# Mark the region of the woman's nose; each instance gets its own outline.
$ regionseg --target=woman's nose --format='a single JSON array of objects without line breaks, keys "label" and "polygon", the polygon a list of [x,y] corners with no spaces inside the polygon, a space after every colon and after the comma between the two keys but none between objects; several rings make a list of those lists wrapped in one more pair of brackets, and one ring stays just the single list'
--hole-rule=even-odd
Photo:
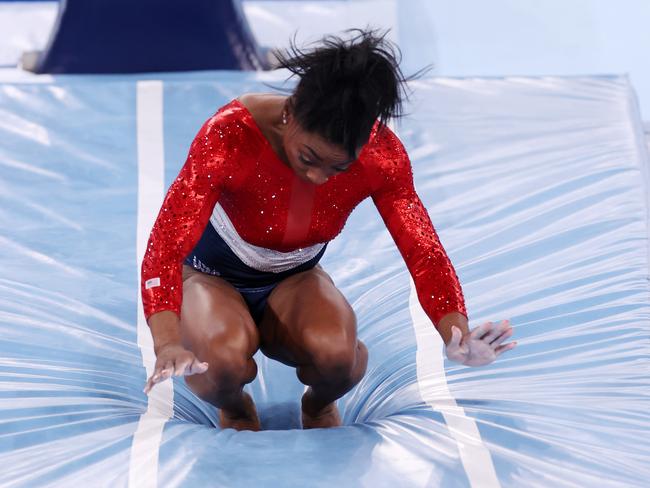
[{"label": "woman's nose", "polygon": [[325,173],[319,170],[313,169],[309,169],[306,173],[307,177],[311,183],[318,185],[325,183],[329,178]]}]

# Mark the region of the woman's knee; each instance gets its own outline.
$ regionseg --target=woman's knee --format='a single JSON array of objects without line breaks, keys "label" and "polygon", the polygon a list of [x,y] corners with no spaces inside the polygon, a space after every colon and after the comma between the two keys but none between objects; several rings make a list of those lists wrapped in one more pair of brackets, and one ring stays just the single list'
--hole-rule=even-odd
[{"label": "woman's knee", "polygon": [[221,393],[226,394],[238,389],[254,380],[258,371],[256,361],[247,354],[227,348],[221,348],[213,353],[206,361],[209,366],[205,373],[186,377],[186,382],[200,398],[210,399]]},{"label": "woman's knee", "polygon": [[365,374],[367,369],[368,359],[368,350],[365,344],[361,341],[357,341],[357,347],[356,360],[355,367],[353,372],[355,384],[362,379]]},{"label": "woman's knee", "polygon": [[305,345],[310,359],[311,365],[322,376],[324,381],[333,382],[358,382],[365,374],[368,358],[367,349],[365,345],[354,337],[348,337],[345,333],[335,334],[319,334],[318,329],[305,335]]},{"label": "woman's knee", "polygon": [[205,374],[220,389],[228,389],[233,386],[249,383],[254,379],[257,373],[257,367],[255,362],[249,352],[238,349],[230,348],[222,344],[214,344],[214,350],[207,361],[209,366]]},{"label": "woman's knee", "polygon": [[189,345],[199,360],[208,362],[208,369],[205,373],[188,377],[188,384],[202,390],[224,391],[233,389],[253,381],[257,373],[257,366],[252,357],[259,348],[259,335],[255,325],[244,317],[238,317],[233,314],[223,314],[225,315],[214,319],[216,323],[212,323],[208,329],[199,337],[194,337],[193,343]]}]

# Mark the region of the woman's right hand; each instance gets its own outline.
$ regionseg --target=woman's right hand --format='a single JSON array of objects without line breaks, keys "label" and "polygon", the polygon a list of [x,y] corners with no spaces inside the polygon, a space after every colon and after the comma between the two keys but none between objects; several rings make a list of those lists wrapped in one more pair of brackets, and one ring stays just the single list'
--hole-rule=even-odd
[{"label": "woman's right hand", "polygon": [[156,354],[156,362],[153,374],[147,381],[143,393],[148,394],[155,384],[167,379],[173,375],[178,376],[186,376],[204,373],[208,368],[208,363],[199,361],[191,351],[189,351],[179,344],[170,344],[160,348]]}]

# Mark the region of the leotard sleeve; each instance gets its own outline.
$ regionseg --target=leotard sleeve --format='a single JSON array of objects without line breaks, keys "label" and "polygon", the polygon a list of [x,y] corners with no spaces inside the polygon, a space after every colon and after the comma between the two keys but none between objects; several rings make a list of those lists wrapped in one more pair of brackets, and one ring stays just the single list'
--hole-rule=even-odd
[{"label": "leotard sleeve", "polygon": [[182,262],[198,241],[209,220],[212,211],[228,178],[233,178],[235,160],[242,147],[244,127],[233,113],[224,107],[204,123],[191,144],[186,162],[167,192],[158,215],[152,228],[141,267],[141,291],[144,313],[147,320],[154,313],[169,309],[180,316],[182,297]]},{"label": "leotard sleeve", "polygon": [[372,184],[371,197],[402,256],[414,281],[419,301],[428,316],[436,327],[443,316],[454,311],[467,315],[462,288],[454,268],[443,247],[426,209],[415,191],[411,164],[406,151],[398,137],[387,126],[379,129],[366,157],[372,158],[372,163],[368,165]]}]

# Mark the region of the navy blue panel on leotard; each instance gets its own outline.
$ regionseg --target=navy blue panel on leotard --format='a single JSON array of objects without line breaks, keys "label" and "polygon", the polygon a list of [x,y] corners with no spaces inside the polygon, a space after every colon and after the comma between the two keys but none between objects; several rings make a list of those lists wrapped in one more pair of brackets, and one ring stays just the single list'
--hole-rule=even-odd
[{"label": "navy blue panel on leotard", "polygon": [[261,319],[268,297],[278,283],[292,275],[313,268],[319,262],[325,251],[327,243],[315,257],[291,269],[277,273],[256,270],[243,262],[230,248],[214,228],[212,224],[208,223],[198,243],[185,259],[183,263],[201,272],[223,278],[231,284],[241,293],[247,304],[256,323]]}]

